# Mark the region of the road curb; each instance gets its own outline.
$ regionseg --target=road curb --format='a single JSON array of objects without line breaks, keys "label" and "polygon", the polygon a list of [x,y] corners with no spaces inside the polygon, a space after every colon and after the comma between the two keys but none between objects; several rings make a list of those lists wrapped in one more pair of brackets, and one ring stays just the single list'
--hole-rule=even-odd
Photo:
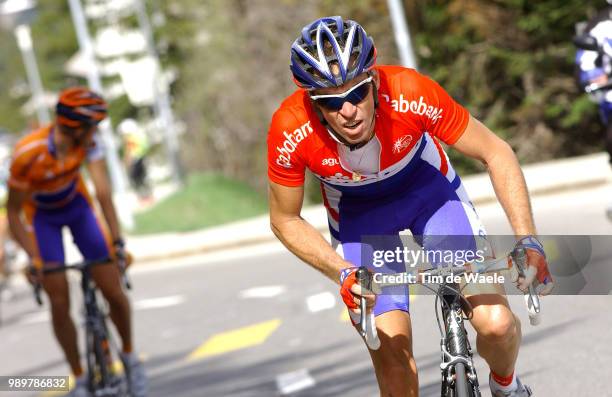
[{"label": "road curb", "polygon": [[[129,240],[129,246],[137,260],[138,265],[189,256],[204,254],[274,242],[276,238],[270,230],[268,216],[262,215],[251,219],[192,232],[142,236],[132,236]],[[524,166],[523,170],[531,196],[536,197],[601,186],[612,181],[612,174],[608,165],[608,156],[605,152],[579,157],[552,161]],[[487,172],[463,177],[463,183],[474,205],[488,204],[497,200]],[[303,215],[315,228],[323,233],[327,232],[327,221],[325,209],[321,204],[303,209]]]}]

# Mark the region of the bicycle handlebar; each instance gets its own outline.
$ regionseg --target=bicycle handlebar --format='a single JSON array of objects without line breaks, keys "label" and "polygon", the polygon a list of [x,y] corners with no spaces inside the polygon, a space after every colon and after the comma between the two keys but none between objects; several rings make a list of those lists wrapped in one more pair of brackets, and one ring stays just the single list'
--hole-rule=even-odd
[{"label": "bicycle handlebar", "polygon": [[[467,273],[482,273],[493,272],[510,269],[514,266],[517,270],[519,277],[525,277],[525,271],[527,267],[527,257],[524,248],[517,248],[508,255],[498,259],[469,264],[463,267],[452,267],[434,268],[425,270],[426,274],[437,275],[461,275]],[[525,294],[525,302],[530,320],[530,324],[534,326],[539,324],[541,320],[540,315],[540,303],[538,295],[532,283]]]},{"label": "bicycle handlebar", "polygon": [[583,87],[586,94],[592,94],[598,91],[600,91],[608,89],[612,89],[612,82],[607,82],[603,84],[591,83]]},{"label": "bicycle handlebar", "polygon": [[[86,260],[72,264],[68,264],[64,266],[41,270],[43,274],[48,274],[62,272],[69,270],[83,271],[87,267],[106,264],[113,264],[113,258],[102,258],[104,259],[90,260]],[[33,285],[35,299],[38,305],[42,306],[43,302],[42,301],[41,294],[42,286],[40,282],[38,282]],[[131,284],[127,276],[125,263],[119,265],[122,277],[122,280],[127,289],[131,289]]]},{"label": "bicycle handlebar", "polygon": [[[530,324],[534,326],[539,324],[541,320],[540,315],[540,305],[539,298],[532,283],[528,288],[528,292],[524,295],[530,322]],[[525,277],[525,271],[527,264],[527,256],[524,248],[516,248],[511,254],[511,256],[521,277]]]},{"label": "bicycle handlebar", "polygon": [[[486,273],[512,269],[511,268],[515,266],[520,277],[525,277],[525,272],[527,265],[527,257],[524,249],[518,248],[507,255],[498,259],[468,264],[462,267],[437,267],[424,270],[420,273],[435,276],[460,275],[467,273]],[[369,316],[365,315],[366,309],[365,298],[362,297],[360,306],[361,312],[361,328],[360,333],[364,338],[368,347],[373,350],[377,350],[380,346],[380,341],[377,335],[374,316],[372,312]],[[539,324],[541,320],[540,315],[541,309],[539,297],[532,283],[525,295],[525,302],[531,325],[535,326]],[[357,276],[361,286],[367,285],[367,281],[362,284],[362,280],[360,276],[364,274],[369,278],[369,273],[366,268],[362,266],[358,271]],[[387,285],[398,285],[380,283],[381,287]],[[399,284],[417,284],[407,282]],[[360,273],[363,268],[366,271]]]}]

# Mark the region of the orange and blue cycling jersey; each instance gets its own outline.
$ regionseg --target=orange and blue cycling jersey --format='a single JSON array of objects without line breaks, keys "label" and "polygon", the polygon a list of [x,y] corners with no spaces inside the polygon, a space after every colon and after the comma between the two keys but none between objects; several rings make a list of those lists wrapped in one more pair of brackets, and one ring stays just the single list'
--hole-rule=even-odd
[{"label": "orange and blue cycling jersey", "polygon": [[108,257],[110,252],[106,230],[97,219],[91,199],[79,169],[85,161],[97,161],[105,156],[99,141],[95,138],[90,148],[76,147],[58,159],[54,142],[55,127],[50,125],[28,134],[19,141],[14,148],[8,184],[11,189],[27,192],[29,196],[22,207],[28,229],[35,242],[42,260],[47,264],[63,264],[65,260],[62,238],[62,227],[69,227],[75,242],[85,258],[93,260]]},{"label": "orange and blue cycling jersey", "polygon": [[[401,231],[409,229],[425,249],[440,249],[439,235],[466,236],[466,240],[453,239],[453,246],[474,246],[473,236],[484,235],[484,231],[459,177],[454,170],[440,142],[452,145],[458,141],[467,128],[470,116],[468,111],[458,103],[434,81],[412,69],[395,66],[376,66],[380,79],[373,137],[365,146],[352,150],[334,140],[320,121],[305,90],[299,89],[286,99],[273,116],[268,135],[268,174],[270,181],[284,186],[293,187],[303,185],[307,168],[321,181],[323,201],[328,213],[328,222],[333,244],[344,258],[357,265],[371,266],[372,261],[362,256],[371,248],[364,247],[363,236],[395,236],[383,242],[392,250],[401,243],[397,237]],[[395,309],[407,310],[407,299],[400,293],[386,296],[377,301],[376,314]],[[402,264],[388,263],[389,267],[401,270]]]}]

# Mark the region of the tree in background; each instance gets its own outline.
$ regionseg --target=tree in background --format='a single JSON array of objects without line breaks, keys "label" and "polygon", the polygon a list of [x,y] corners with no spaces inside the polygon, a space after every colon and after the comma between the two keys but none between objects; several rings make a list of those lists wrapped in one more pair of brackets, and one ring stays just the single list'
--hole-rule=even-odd
[{"label": "tree in background", "polygon": [[602,5],[600,1],[562,1],[544,0],[535,2],[519,0],[492,1],[472,0],[456,0],[451,2],[437,1],[419,2],[419,7],[411,8],[412,25],[421,68],[444,86],[477,117],[510,142],[523,163],[575,155],[600,150],[602,146],[601,128],[596,119],[597,110],[577,88],[573,78],[573,60],[576,52],[571,42],[575,24]]},{"label": "tree in background", "polygon": [[[165,23],[157,26],[156,39],[161,48],[162,63],[176,68],[179,76],[172,89],[177,116],[186,122],[187,132],[182,138],[182,155],[189,170],[210,170],[243,180],[260,189],[265,190],[266,154],[265,138],[271,116],[281,100],[295,90],[289,70],[289,48],[302,26],[318,17],[337,14],[359,21],[374,38],[381,64],[399,63],[386,1],[366,0],[339,2],[332,0],[212,0],[204,2],[197,0],[166,1],[148,0],[149,11],[160,10],[165,16]],[[421,71],[437,80],[475,115],[512,144],[523,162],[570,156],[601,150],[603,140],[595,106],[579,92],[573,80],[573,60],[575,51],[571,43],[575,23],[586,19],[605,4],[600,0],[449,0],[425,0],[416,2],[405,0],[404,4]],[[46,90],[58,90],[68,82],[62,67],[78,48],[66,0],[46,0],[39,3],[39,16],[33,26],[34,45]],[[29,97],[22,63],[11,34],[0,32],[0,87],[5,94],[0,99],[0,126],[16,132],[26,128],[28,121],[19,114],[19,108]],[[115,123],[134,113],[125,96],[111,103],[111,117]],[[458,156],[452,160],[461,171],[478,170],[478,166]]]},{"label": "tree in background", "polygon": [[[601,149],[601,127],[597,121],[595,108],[578,90],[573,80],[573,59],[575,51],[571,43],[575,23],[586,18],[600,5],[598,1],[579,1],[545,0],[536,2],[517,0],[494,1],[474,0],[404,2],[421,71],[437,80],[475,115],[512,144],[523,162],[528,162],[593,152]],[[290,44],[303,25],[320,16],[337,14],[358,20],[376,40],[380,63],[399,63],[386,2],[369,0],[340,3],[332,0],[305,2],[286,0],[269,7],[270,1],[257,0],[249,1],[232,0],[211,2],[196,15],[195,8],[184,6],[183,18],[197,20],[199,28],[182,68],[182,77],[177,89],[181,110],[187,121],[190,133],[185,146],[192,167],[212,167],[261,187],[265,168],[263,143],[271,115],[281,100],[295,89],[288,69]],[[453,154],[457,167],[468,171],[480,169],[478,165]]]}]

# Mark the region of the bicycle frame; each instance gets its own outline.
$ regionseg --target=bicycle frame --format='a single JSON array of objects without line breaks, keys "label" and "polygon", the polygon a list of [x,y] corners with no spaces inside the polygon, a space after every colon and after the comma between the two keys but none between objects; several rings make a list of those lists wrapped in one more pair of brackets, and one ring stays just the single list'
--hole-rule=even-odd
[{"label": "bicycle frame", "polygon": [[[82,274],[81,281],[81,288],[83,293],[85,313],[86,340],[89,386],[95,396],[116,395],[118,388],[111,372],[113,363],[109,344],[109,334],[106,326],[104,313],[101,310],[97,301],[95,284],[91,278],[90,266],[85,265],[80,269]],[[99,382],[96,382],[96,367],[99,372]],[[95,357],[95,361],[90,360]]]},{"label": "bicycle frame", "polygon": [[[106,323],[105,316],[98,303],[95,283],[91,275],[91,266],[113,264],[112,259],[105,258],[100,260],[83,262],[52,269],[44,270],[45,274],[69,270],[77,270],[82,274],[80,283],[84,301],[86,358],[88,370],[88,387],[94,397],[126,395],[131,395],[131,386],[129,380],[129,366],[123,363],[127,389],[127,393],[121,393],[121,377],[116,377],[112,370],[113,364],[110,335]],[[35,290],[36,299],[40,306],[42,302],[40,296],[40,285],[36,285]],[[123,274],[124,285],[130,286],[125,274]]]},{"label": "bicycle frame", "polygon": [[[438,293],[443,295],[440,304],[444,321],[444,330],[440,329],[441,333],[440,346],[442,355],[440,367],[442,376],[442,383],[441,396],[451,395],[451,390],[455,390],[457,379],[461,376],[465,376],[468,382],[474,397],[480,397],[480,392],[479,385],[475,368],[473,364],[473,353],[467,336],[467,332],[464,326],[464,309],[461,304],[462,298],[458,284],[444,284],[439,287]],[[463,365],[463,371],[457,371],[457,365]]]},{"label": "bicycle frame", "polygon": [[[430,288],[436,295],[436,316],[441,334],[440,344],[442,355],[442,362],[440,366],[442,374],[442,397],[462,397],[466,396],[481,397],[476,371],[472,361],[473,355],[464,325],[462,301],[469,305],[463,296],[459,285],[452,283],[442,283],[437,290]],[[525,250],[519,247],[502,258],[476,263],[468,264],[462,267],[441,267],[424,270],[426,274],[447,276],[462,275],[468,273],[484,273],[508,270],[514,267],[519,276],[525,277],[525,272],[527,261]],[[361,333],[368,347],[373,350],[377,350],[380,345],[376,332],[374,317],[366,315],[366,300],[362,297],[360,306],[361,312]],[[539,322],[540,304],[535,288],[531,285],[525,295],[525,303],[527,307],[531,324],[536,326]],[[370,289],[370,275],[367,268],[363,267],[358,270],[360,285],[364,288]],[[444,330],[440,325],[437,306],[439,300],[444,321]]]}]

